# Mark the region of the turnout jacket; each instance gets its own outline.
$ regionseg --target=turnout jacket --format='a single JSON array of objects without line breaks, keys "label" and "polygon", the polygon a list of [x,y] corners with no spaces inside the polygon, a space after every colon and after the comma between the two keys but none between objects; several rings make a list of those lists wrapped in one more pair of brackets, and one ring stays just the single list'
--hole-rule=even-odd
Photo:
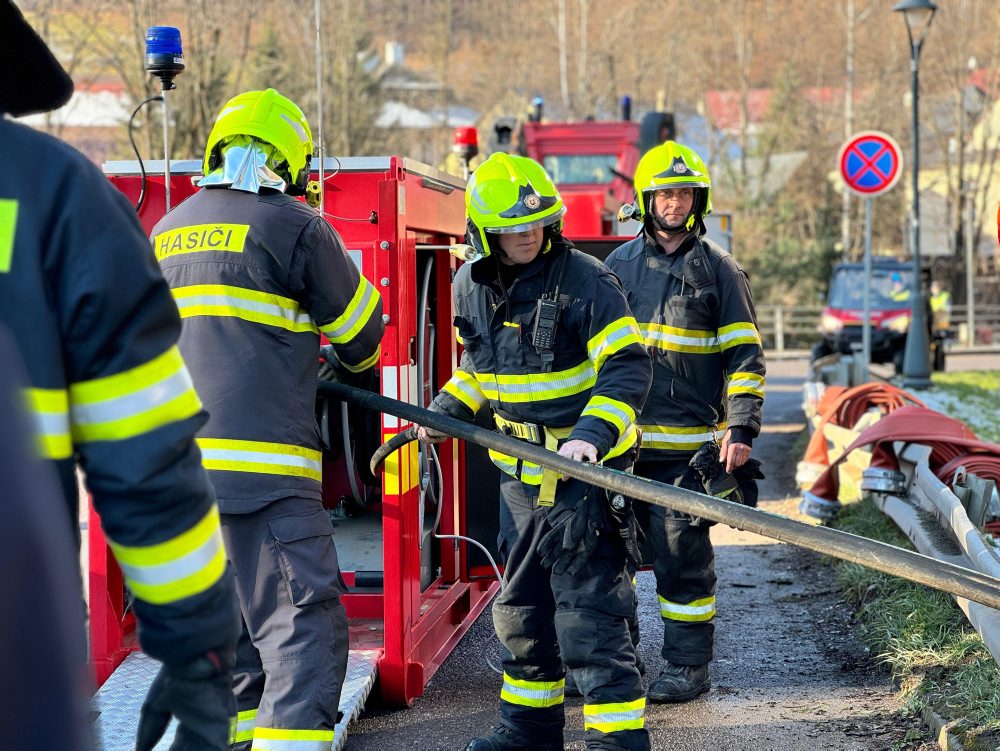
[{"label": "turnout jacket", "polygon": [[693,452],[704,442],[719,437],[728,426],[734,440],[748,444],[759,434],[765,383],[765,363],[747,276],[730,254],[708,239],[691,236],[670,256],[646,232],[611,252],[605,263],[619,276],[652,358],[653,384],[639,420],[642,436],[642,455],[648,459],[650,451]]},{"label": "turnout jacket", "polygon": [[226,571],[218,510],[193,437],[207,419],[176,345],[182,324],[132,206],[86,158],[58,140],[0,117],[0,139],[5,145],[5,169],[0,172],[0,322],[9,328],[26,366],[29,383],[25,396],[35,426],[37,451],[55,465],[67,503],[66,517],[52,522],[69,524],[79,540],[76,464],[80,465],[107,540],[122,569],[140,625],[139,636],[144,651],[165,662],[182,662],[236,640],[238,617],[231,576]]},{"label": "turnout jacket", "polygon": [[381,297],[350,259],[339,236],[319,214],[304,203],[277,192],[258,194],[221,188],[206,188],[187,199],[158,223],[151,232],[154,248],[184,323],[179,345],[210,418],[197,438],[223,513],[250,513],[287,496],[321,499],[321,449],[315,410],[320,331],[331,341],[342,364],[354,373],[366,370],[377,362],[383,329]]},{"label": "turnout jacket", "polygon": [[[549,428],[573,428],[567,439],[581,439],[594,445],[602,459],[616,456],[636,444],[635,419],[648,392],[651,374],[649,358],[618,280],[597,260],[575,249],[569,242],[557,236],[549,250],[524,267],[507,289],[498,279],[498,261],[492,257],[461,267],[455,277],[453,293],[457,334],[464,347],[460,365],[434,401],[431,408],[470,421],[485,404],[506,420],[531,423]],[[543,372],[541,356],[531,342],[538,298],[545,292],[553,293],[561,263],[565,263],[559,294],[561,310],[554,338],[552,372]],[[502,470],[528,484],[541,484],[542,467],[490,450],[491,459]]]}]

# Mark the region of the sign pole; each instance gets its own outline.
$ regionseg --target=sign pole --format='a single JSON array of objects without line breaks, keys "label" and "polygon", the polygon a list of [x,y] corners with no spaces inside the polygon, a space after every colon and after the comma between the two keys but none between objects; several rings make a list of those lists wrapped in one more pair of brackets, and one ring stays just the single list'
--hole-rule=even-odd
[{"label": "sign pole", "polygon": [[872,231],[872,198],[868,196],[865,200],[865,227],[864,260],[863,326],[862,333],[862,382],[869,382],[869,368],[871,361],[871,287],[872,265],[871,245]]},{"label": "sign pole", "polygon": [[892,189],[901,175],[902,165],[899,146],[890,135],[877,131],[864,131],[849,138],[841,147],[838,158],[840,176],[849,190],[865,199],[863,316],[861,357],[862,361],[861,376],[864,382],[868,380],[871,361],[872,327],[871,300],[872,260],[872,199]]}]

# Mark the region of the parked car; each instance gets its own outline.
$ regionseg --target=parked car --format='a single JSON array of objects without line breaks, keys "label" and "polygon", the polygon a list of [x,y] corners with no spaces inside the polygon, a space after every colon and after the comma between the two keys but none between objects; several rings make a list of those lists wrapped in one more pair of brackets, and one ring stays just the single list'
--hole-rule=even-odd
[{"label": "parked car", "polygon": [[[906,338],[910,323],[914,285],[912,264],[891,260],[879,260],[873,263],[870,283],[871,295],[871,362],[876,363],[892,363],[897,374],[902,373]],[[848,354],[861,352],[864,320],[864,266],[859,263],[840,263],[834,267],[826,301],[818,328],[821,338],[812,349],[813,360],[837,352]],[[934,327],[929,307],[927,317],[933,370],[943,372],[945,365],[945,342],[947,338],[947,328]]]}]

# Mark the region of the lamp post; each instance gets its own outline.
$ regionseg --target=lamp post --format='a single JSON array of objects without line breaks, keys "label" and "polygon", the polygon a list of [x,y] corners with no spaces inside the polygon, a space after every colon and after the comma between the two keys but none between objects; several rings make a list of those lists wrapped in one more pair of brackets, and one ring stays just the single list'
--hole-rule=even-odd
[{"label": "lamp post", "polygon": [[904,14],[911,50],[912,123],[913,127],[913,157],[912,166],[913,202],[911,215],[914,292],[911,296],[911,316],[904,354],[903,386],[913,388],[926,388],[930,386],[930,358],[926,311],[922,283],[920,257],[919,159],[919,122],[918,115],[919,93],[919,58],[922,44],[938,7],[930,0],[901,0],[891,10]]}]

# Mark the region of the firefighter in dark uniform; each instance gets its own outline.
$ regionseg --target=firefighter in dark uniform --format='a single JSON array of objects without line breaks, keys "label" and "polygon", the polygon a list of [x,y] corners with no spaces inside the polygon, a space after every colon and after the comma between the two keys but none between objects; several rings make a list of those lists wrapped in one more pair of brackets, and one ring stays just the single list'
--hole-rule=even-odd
[{"label": "firefighter in dark uniform", "polygon": [[[633,463],[638,441],[634,421],[649,388],[650,363],[617,279],[600,263],[575,249],[561,234],[564,203],[543,167],[528,158],[496,153],[474,171],[466,192],[468,239],[480,260],[463,265],[454,281],[455,324],[464,350],[459,368],[435,399],[432,408],[469,421],[487,404],[500,431],[579,460],[626,470]],[[626,543],[616,531],[634,534],[634,519],[626,506],[611,507],[606,492],[492,450],[489,456],[501,470],[501,547],[505,560],[504,586],[493,607],[496,631],[506,650],[500,705],[501,724],[490,736],[473,739],[468,750],[563,749],[565,665],[574,671],[583,696],[588,749],[649,749],[643,689],[625,620],[633,610],[633,591],[626,570]],[[444,440],[441,434],[419,428],[422,441]]]},{"label": "firefighter in dark uniform", "polygon": [[219,501],[227,550],[234,568],[244,627],[237,656],[236,691],[239,710],[235,748],[328,749],[332,746],[348,656],[348,634],[331,519],[321,503],[321,441],[315,414],[320,331],[329,339],[341,367],[354,374],[369,370],[377,361],[383,329],[381,297],[348,256],[340,237],[317,211],[291,196],[304,194],[313,146],[308,124],[299,107],[272,89],[244,93],[230,100],[220,112],[205,147],[203,189],[182,203],[152,229],[153,244],[184,324],[179,345],[211,417],[197,438]]},{"label": "firefighter in dark uniform", "polygon": [[[28,383],[24,396],[35,428],[37,451],[53,465],[61,483],[65,517],[53,520],[79,541],[77,463],[84,470],[86,485],[132,596],[143,651],[164,663],[143,705],[137,749],[152,749],[173,714],[180,723],[173,749],[225,749],[235,709],[230,677],[239,625],[232,576],[226,565],[217,506],[193,437],[207,419],[177,347],[181,321],[132,206],[83,155],[57,140],[0,116],[0,136],[4,145],[4,168],[0,172],[0,322],[8,328],[26,368]],[[0,0],[0,25],[5,31],[5,49],[20,65],[0,72],[0,112],[17,115],[57,108],[70,98],[72,82],[11,2]],[[4,602],[8,608],[28,608],[34,601],[29,591],[25,603]],[[49,748],[43,741],[26,747]]]},{"label": "firefighter in dark uniform", "polygon": [[[765,378],[764,358],[747,276],[730,254],[705,237],[704,217],[711,211],[711,184],[706,166],[693,150],[669,140],[645,153],[635,171],[635,189],[643,230],[635,239],[614,250],[605,262],[620,278],[653,360],[653,386],[639,419],[642,434],[640,457],[634,468],[636,475],[702,492],[709,491],[703,475],[692,466],[720,441],[715,465],[723,476],[735,472],[744,502],[756,504],[756,477],[760,477],[756,460],[748,463],[753,438],[759,435]],[[713,656],[714,618],[716,614],[714,556],[707,521],[641,503],[636,510],[653,554],[658,598],[664,625],[663,668],[647,693],[651,702],[687,701],[710,689],[708,665]]]},{"label": "firefighter in dark uniform", "polygon": [[68,526],[62,522],[66,506],[54,471],[34,452],[33,437],[21,392],[28,382],[10,332],[0,325],[0,468],[0,480],[3,484],[3,523],[0,527],[0,601],[8,604],[0,620],[0,697],[0,725],[4,730],[4,746],[13,749],[59,749],[63,751],[83,751],[93,748],[88,725],[90,671],[86,663],[84,610],[79,588],[79,557]]}]

